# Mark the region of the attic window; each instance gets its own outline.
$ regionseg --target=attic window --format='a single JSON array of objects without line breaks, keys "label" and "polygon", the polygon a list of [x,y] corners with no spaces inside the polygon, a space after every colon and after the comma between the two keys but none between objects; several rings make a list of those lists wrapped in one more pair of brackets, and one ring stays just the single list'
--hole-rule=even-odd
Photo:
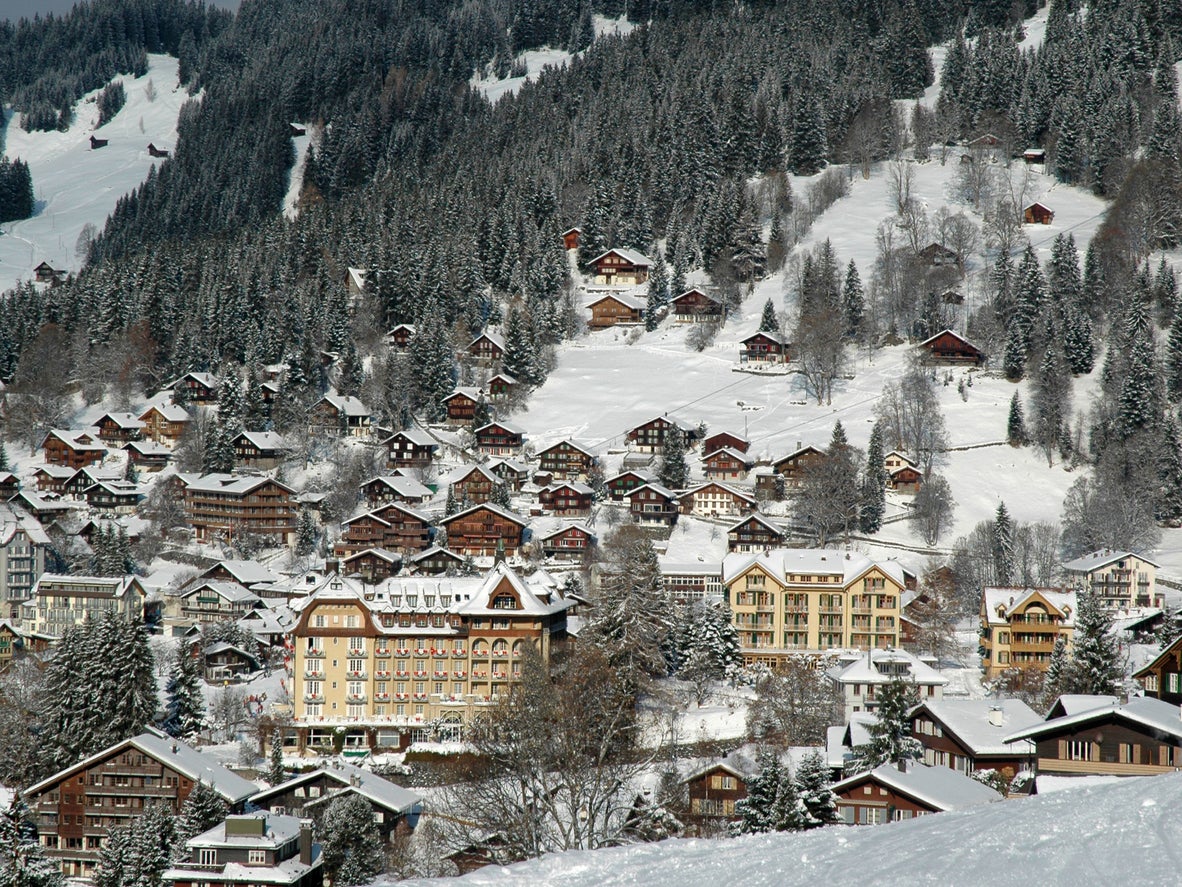
[{"label": "attic window", "polygon": [[496,609],[518,609],[518,604],[514,597],[510,595],[498,595],[493,599],[491,608]]}]

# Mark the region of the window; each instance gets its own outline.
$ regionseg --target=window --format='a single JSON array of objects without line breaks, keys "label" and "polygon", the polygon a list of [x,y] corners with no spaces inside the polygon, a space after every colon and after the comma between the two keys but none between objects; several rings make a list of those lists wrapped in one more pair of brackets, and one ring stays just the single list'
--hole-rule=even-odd
[{"label": "window", "polygon": [[266,863],[266,852],[263,850],[252,850],[248,850],[248,863],[254,865],[261,865]]},{"label": "window", "polygon": [[1085,741],[1074,740],[1066,742],[1067,748],[1066,760],[1077,761],[1092,761],[1092,743]]},{"label": "window", "polygon": [[216,849],[211,849],[203,848],[199,850],[199,864],[206,866],[217,865],[217,854]]}]

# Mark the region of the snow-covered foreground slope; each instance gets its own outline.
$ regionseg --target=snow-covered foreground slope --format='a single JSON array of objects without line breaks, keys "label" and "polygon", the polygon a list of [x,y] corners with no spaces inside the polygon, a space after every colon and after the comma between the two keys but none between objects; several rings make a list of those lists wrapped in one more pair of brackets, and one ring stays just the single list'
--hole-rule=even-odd
[{"label": "snow-covered foreground slope", "polygon": [[[74,253],[79,234],[88,223],[100,231],[120,196],[135,189],[146,177],[153,163],[160,163],[147,152],[148,143],[169,151],[175,149],[178,112],[189,96],[177,83],[177,59],[162,55],[148,55],[149,71],[142,77],[121,76],[127,99],[125,105],[113,119],[96,131],[98,111],[93,99],[101,89],[88,94],[76,104],[74,122],[67,132],[24,132],[9,110],[4,152],[11,158],[21,158],[29,164],[35,192],[36,210],[33,218],[4,225],[0,237],[0,289],[7,289],[22,279],[31,279],[33,268],[45,260],[57,269],[77,271],[82,262]],[[91,133],[110,142],[106,147],[91,151],[89,141]]]},{"label": "snow-covered foreground slope", "polygon": [[741,884],[745,887],[787,887],[791,885],[943,885],[997,887],[1008,885],[1176,885],[1182,865],[1182,822],[1176,814],[1182,803],[1182,773],[1150,778],[1129,778],[1117,784],[1072,789],[1029,799],[1006,801],[964,812],[939,814],[903,823],[870,827],[837,827],[810,833],[750,837],[731,840],[673,840],[656,844],[557,855],[511,867],[483,869],[462,878],[411,884],[501,885],[518,884],[599,887],[606,885],[645,885],[649,887],[682,887],[706,884]]}]

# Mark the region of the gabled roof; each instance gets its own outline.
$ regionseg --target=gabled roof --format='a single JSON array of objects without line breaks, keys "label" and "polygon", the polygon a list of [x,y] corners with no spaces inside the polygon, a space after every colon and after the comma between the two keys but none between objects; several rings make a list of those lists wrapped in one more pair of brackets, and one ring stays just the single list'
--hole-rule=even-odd
[{"label": "gabled roof", "polygon": [[478,342],[482,339],[486,339],[502,351],[506,350],[503,338],[500,334],[486,330],[472,340],[469,344],[469,348],[473,347]]},{"label": "gabled roof", "polygon": [[518,380],[510,374],[502,371],[495,374],[487,379],[490,384],[496,380],[500,380],[506,384],[510,385],[514,385],[518,384]]},{"label": "gabled roof", "polygon": [[656,482],[648,482],[629,491],[626,495],[629,499],[644,490],[651,490],[656,492],[667,499],[677,501],[679,498],[678,494],[664,486]]},{"label": "gabled roof", "polygon": [[183,407],[169,403],[165,404],[153,404],[148,407],[140,414],[139,419],[146,422],[146,417],[153,412],[157,412],[165,421],[178,423],[191,421],[191,416]]},{"label": "gabled roof", "polygon": [[262,432],[242,431],[233,439],[233,443],[237,444],[239,440],[245,440],[257,449],[267,451],[281,451],[287,449],[287,445],[283,437],[279,433],[271,431]]},{"label": "gabled roof", "polygon": [[1130,551],[1118,551],[1110,549],[1096,551],[1062,564],[1063,568],[1069,572],[1086,573],[1102,568],[1125,558],[1134,557],[1139,559],[1156,568],[1161,568],[1159,564],[1142,554]]},{"label": "gabled roof", "polygon": [[585,534],[590,537],[594,538],[594,532],[584,525],[579,523],[571,523],[559,521],[551,527],[540,524],[533,529],[533,538],[538,541],[546,541],[571,530],[576,530]]},{"label": "gabled roof", "polygon": [[[1038,602],[1049,607],[1062,617],[1064,626],[1073,626],[1076,607],[1076,592],[1046,588],[987,587],[983,591],[984,606],[987,622],[994,624],[1007,622],[1010,614],[1033,602]],[[999,607],[1003,608],[1005,615],[999,617]]]},{"label": "gabled roof", "polygon": [[754,461],[747,454],[729,447],[722,447],[703,456],[701,461],[706,461],[720,455],[728,456],[736,460],[745,465]]},{"label": "gabled roof", "polygon": [[822,449],[811,444],[802,447],[787,455],[776,460],[773,464],[773,468],[777,468],[781,465],[789,461],[810,453],[814,453],[821,456],[827,456],[826,452]]},{"label": "gabled roof", "polygon": [[872,649],[842,667],[840,665],[828,671],[828,675],[835,681],[841,684],[859,683],[876,684],[890,683],[897,675],[890,670],[884,671],[880,667],[904,665],[908,666],[908,679],[920,685],[944,685],[948,683],[948,679],[914,655],[903,650],[889,649]]},{"label": "gabled roof", "polygon": [[1161,664],[1167,659],[1172,658],[1182,646],[1182,636],[1180,636],[1171,643],[1167,645],[1148,663],[1145,666],[1133,673],[1132,677],[1136,679],[1151,673]]},{"label": "gabled roof", "polygon": [[663,422],[667,424],[676,426],[684,432],[696,437],[698,432],[696,426],[684,420],[666,415],[658,415],[635,425],[627,433],[630,435],[642,428],[650,424],[658,422]]},{"label": "gabled roof", "polygon": [[780,345],[787,344],[783,336],[777,333],[759,330],[739,340],[745,344],[759,337],[764,337]]},{"label": "gabled roof", "polygon": [[217,389],[219,383],[216,377],[212,374],[205,372],[190,371],[168,383],[164,386],[163,390],[170,390],[185,379],[191,379],[207,389],[212,390]]},{"label": "gabled roof", "polygon": [[449,485],[460,482],[475,474],[479,475],[491,483],[497,484],[501,482],[501,478],[495,475],[487,468],[482,463],[468,466],[461,466],[448,475],[443,482],[445,485]]},{"label": "gabled roof", "polygon": [[207,580],[191,586],[182,592],[180,596],[182,599],[190,597],[204,590],[208,590],[229,603],[247,602],[260,600],[259,596],[237,582],[222,580]]},{"label": "gabled roof", "polygon": [[593,495],[593,489],[588,485],[584,483],[576,481],[557,481],[543,488],[544,492],[556,492],[564,487],[582,495]]},{"label": "gabled roof", "polygon": [[695,287],[688,290],[671,299],[671,304],[676,304],[681,300],[693,295],[699,295],[720,306],[721,306],[721,301],[703,290]]},{"label": "gabled roof", "polygon": [[407,323],[399,323],[390,329],[388,335],[396,332],[400,330],[404,330],[412,334],[415,333],[416,329],[415,325]]},{"label": "gabled roof", "polygon": [[133,430],[144,428],[144,422],[133,413],[129,412],[108,412],[99,417],[95,424],[97,425],[108,419],[116,426],[122,429]]},{"label": "gabled roof", "polygon": [[757,502],[753,496],[721,482],[711,480],[696,486],[688,490],[679,497],[683,499],[694,496],[701,491],[711,487],[720,489],[743,501],[753,505]]},{"label": "gabled roof", "polygon": [[1037,207],[1041,208],[1048,211],[1053,212],[1050,207],[1043,203],[1039,201],[1034,201],[1024,207],[1024,211]]},{"label": "gabled roof", "polygon": [[403,475],[392,475],[388,476],[377,476],[364,481],[362,487],[377,483],[385,487],[397,495],[417,499],[429,498],[433,494],[431,490],[415,478]]},{"label": "gabled roof", "polygon": [[[50,437],[57,438],[79,452],[107,452],[107,447],[99,440],[97,431],[90,429],[76,429],[72,430],[60,429],[51,429],[42,440],[41,444],[42,448]],[[78,440],[83,437],[91,438],[89,442]]]},{"label": "gabled roof", "polygon": [[754,522],[758,523],[780,535],[784,535],[786,531],[784,528],[776,524],[760,512],[755,512],[745,517],[728,527],[728,532],[735,530],[749,523]]},{"label": "gabled roof", "polygon": [[645,310],[647,307],[647,297],[622,293],[609,293],[589,303],[587,307],[591,308],[604,302],[610,301],[614,301],[634,310]]},{"label": "gabled roof", "polygon": [[123,445],[122,449],[128,451],[133,451],[145,456],[152,456],[168,458],[172,457],[173,452],[170,448],[151,439],[141,440],[131,441]]},{"label": "gabled roof", "polygon": [[626,476],[634,476],[646,482],[656,481],[657,477],[655,473],[641,469],[626,469],[607,479],[604,483],[609,484]]},{"label": "gabled roof", "polygon": [[[952,734],[973,756],[1022,754],[1032,750],[1025,742],[1007,743],[1004,738],[1015,731],[1042,723],[1041,716],[1020,699],[953,699],[945,698],[940,700],[926,700],[912,710],[911,717],[924,712],[941,725],[945,734]],[[995,725],[991,717],[999,722]]]},{"label": "gabled roof", "polygon": [[861,553],[831,549],[793,549],[779,548],[759,553],[730,553],[723,559],[723,582],[729,583],[752,567],[758,565],[765,572],[781,579],[790,574],[821,574],[842,576],[843,584],[847,585],[876,567],[902,587],[905,583],[902,567],[894,560],[874,561]]},{"label": "gabled roof", "polygon": [[1135,697],[1123,705],[1116,704],[1100,705],[1074,714],[1053,718],[1015,732],[1005,737],[1005,741],[1012,742],[1021,739],[1037,739],[1093,723],[1120,723],[1142,731],[1147,729],[1158,735],[1164,735],[1174,742],[1182,744],[1182,721],[1178,706],[1152,697]]},{"label": "gabled roof", "polygon": [[486,468],[490,471],[496,474],[498,470],[503,469],[519,476],[528,475],[529,469],[527,465],[513,459],[506,457],[495,457],[484,463]]},{"label": "gabled roof", "polygon": [[245,495],[268,483],[274,484],[291,494],[295,493],[294,489],[276,479],[262,475],[233,475],[214,473],[206,475],[187,475],[183,478],[186,483],[186,489],[202,492],[225,492],[237,495]]},{"label": "gabled roof", "polygon": [[404,814],[421,805],[423,799],[414,792],[397,785],[367,770],[342,762],[335,762],[315,770],[300,774],[287,781],[256,793],[250,800],[256,805],[269,798],[285,794],[293,789],[325,777],[337,783],[344,789],[349,789],[374,804],[392,813]]},{"label": "gabled roof", "polygon": [[402,438],[417,446],[424,447],[438,448],[440,444],[426,432],[419,429],[411,428],[394,432],[390,437],[383,441],[383,445],[388,445],[390,441],[396,438]]},{"label": "gabled roof", "polygon": [[510,434],[524,435],[524,429],[510,423],[498,420],[490,422],[474,430],[474,434],[478,435],[487,430],[493,428],[497,428]]},{"label": "gabled roof", "polygon": [[965,345],[981,353],[980,348],[970,341],[964,336],[951,329],[944,329],[925,340],[919,343],[917,347],[925,347],[941,337],[946,335],[950,335],[961,342]]},{"label": "gabled roof", "polygon": [[837,793],[856,786],[867,779],[886,787],[915,801],[939,811],[955,810],[1001,800],[1003,796],[983,783],[947,767],[932,767],[914,762],[908,764],[905,773],[892,763],[882,765],[871,771],[846,778],[832,785],[831,790]]},{"label": "gabled roof", "polygon": [[462,562],[465,558],[455,552],[441,546],[435,545],[409,557],[408,562],[412,564],[416,564],[422,561],[441,555],[445,556],[458,562]]},{"label": "gabled roof", "polygon": [[280,577],[263,565],[251,560],[223,560],[207,569],[202,575],[207,575],[220,567],[226,571],[239,584],[248,587],[256,584],[276,582]]},{"label": "gabled roof", "polygon": [[376,557],[391,564],[401,563],[402,559],[402,555],[383,548],[368,548],[363,550],[352,553],[342,558],[342,563],[347,564],[353,561],[367,556]]},{"label": "gabled roof", "polygon": [[536,456],[539,458],[564,445],[581,453],[591,458],[595,458],[595,454],[590,450],[569,438],[568,437],[537,452]]},{"label": "gabled roof", "polygon": [[150,730],[117,743],[27,788],[22,794],[26,797],[38,793],[74,773],[84,770],[113,753],[125,748],[134,748],[173,769],[195,782],[202,781],[232,805],[242,803],[258,790],[256,785],[235,774],[180,740],[168,737],[156,730]]},{"label": "gabled roof", "polygon": [[1113,706],[1121,704],[1119,697],[1110,695],[1078,694],[1062,694],[1054,702],[1044,720],[1077,714],[1104,706]]},{"label": "gabled roof", "polygon": [[337,394],[325,394],[318,403],[327,403],[334,407],[338,412],[348,417],[364,418],[371,415],[369,408],[359,399],[353,396],[345,396]]},{"label": "gabled roof", "polygon": [[475,402],[482,400],[484,396],[482,391],[478,387],[464,386],[459,386],[443,398],[441,402],[446,403],[458,397],[465,397]]},{"label": "gabled roof", "polygon": [[586,264],[594,264],[603,258],[611,254],[614,254],[624,259],[631,264],[643,267],[651,266],[652,260],[643,254],[637,251],[625,248],[611,248],[590,260]]},{"label": "gabled roof", "polygon": [[[565,597],[555,580],[543,570],[536,571],[525,580],[510,567],[502,561],[486,574],[479,588],[471,597],[454,608],[454,612],[463,615],[550,615],[569,609],[576,602]],[[495,609],[490,606],[492,597],[504,581],[509,582],[521,605],[520,609],[511,610]]]},{"label": "gabled roof", "polygon": [[496,505],[490,502],[485,502],[440,519],[439,524],[446,525],[479,510],[487,510],[523,527],[528,526],[528,519],[509,510]]}]

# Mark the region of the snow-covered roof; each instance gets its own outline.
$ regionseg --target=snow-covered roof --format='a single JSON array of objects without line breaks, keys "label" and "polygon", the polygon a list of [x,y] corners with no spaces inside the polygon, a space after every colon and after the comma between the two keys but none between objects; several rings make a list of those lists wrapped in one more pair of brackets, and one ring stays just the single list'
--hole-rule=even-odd
[{"label": "snow-covered roof", "polygon": [[565,520],[559,517],[542,517],[534,521],[531,525],[533,539],[537,541],[545,541],[572,529],[582,531],[590,536],[594,536],[594,532],[584,524]]},{"label": "snow-covered roof", "polygon": [[702,461],[706,461],[720,455],[726,455],[744,464],[754,461],[748,455],[733,448],[724,446],[712,451],[702,457]]},{"label": "snow-covered roof", "polygon": [[348,267],[347,272],[350,283],[358,289],[364,289],[366,282],[367,274],[367,270],[353,267]]},{"label": "snow-covered roof", "polygon": [[376,482],[387,488],[397,495],[415,499],[428,498],[433,495],[431,490],[415,478],[399,474],[401,475],[389,475],[377,476],[363,482],[363,486],[367,486]]},{"label": "snow-covered roof", "polygon": [[728,583],[751,567],[757,564],[766,571],[782,579],[792,574],[832,575],[841,576],[843,583],[850,583],[871,569],[876,567],[903,587],[905,580],[901,566],[893,560],[874,561],[859,552],[830,549],[790,549],[780,548],[760,553],[732,553],[727,555],[723,563],[724,573],[723,580]]},{"label": "snow-covered roof", "polygon": [[445,403],[458,397],[465,397],[473,401],[480,401],[485,397],[480,388],[469,386],[458,386],[450,393],[443,398],[441,402]]},{"label": "snow-covered roof", "polygon": [[502,468],[518,475],[527,475],[529,471],[529,467],[525,464],[519,461],[506,457],[496,457],[489,460],[485,465],[487,469],[495,474],[497,470]]},{"label": "snow-covered roof", "polygon": [[[105,452],[107,448],[99,439],[97,431],[91,428],[85,429],[51,429],[42,440],[42,447],[48,438],[54,437],[69,445],[73,449],[80,452]],[[81,441],[83,437],[89,438],[89,441]]]},{"label": "snow-covered roof", "polygon": [[474,430],[474,434],[478,435],[483,432],[490,429],[495,428],[499,429],[510,434],[525,435],[524,429],[514,424],[499,420],[494,420]]},{"label": "snow-covered roof", "polygon": [[50,545],[51,541],[40,522],[26,511],[12,507],[7,503],[2,503],[0,507],[0,545],[6,545],[10,543],[18,532],[23,532],[33,545]]},{"label": "snow-covered roof", "polygon": [[170,448],[150,439],[130,441],[123,446],[123,450],[133,451],[145,456],[155,456],[171,458],[173,452]]},{"label": "snow-covered roof", "polygon": [[253,560],[224,560],[207,569],[203,575],[207,575],[221,567],[238,583],[247,587],[257,584],[274,582],[278,580],[279,576],[267,567]]},{"label": "snow-covered roof", "polygon": [[482,339],[486,339],[494,345],[501,351],[505,351],[505,344],[503,338],[500,334],[490,331],[484,331],[472,340],[468,347],[471,348]]},{"label": "snow-covered roof", "polygon": [[348,417],[363,418],[371,415],[369,408],[359,399],[350,395],[326,394],[321,399],[320,403],[327,403],[334,407],[339,413]]},{"label": "snow-covered roof", "polygon": [[1008,734],[1042,722],[1041,716],[1020,699],[945,699],[924,701],[912,711],[912,717],[924,711],[941,724],[945,733],[950,733],[975,755],[1002,755],[1022,753],[1025,742],[1014,744],[1003,741]]},{"label": "snow-covered roof", "polygon": [[287,444],[281,434],[271,431],[260,432],[244,431],[239,434],[235,440],[244,439],[259,450],[283,450],[287,448]]},{"label": "snow-covered roof", "polygon": [[778,333],[764,330],[759,330],[739,340],[744,344],[757,338],[764,337],[780,345],[785,345],[786,341],[784,337]]},{"label": "snow-covered roof", "polygon": [[391,564],[402,562],[402,555],[398,553],[382,548],[368,548],[366,549],[354,552],[342,558],[342,563],[347,564],[352,561],[371,556],[376,557]]},{"label": "snow-covered roof", "polygon": [[590,457],[596,456],[591,450],[570,438],[565,438],[537,452],[537,457],[540,457],[564,445],[581,453]]},{"label": "snow-covered roof", "polygon": [[107,412],[97,420],[96,424],[101,423],[104,419],[108,419],[119,428],[130,430],[142,429],[144,426],[144,422],[132,412]]},{"label": "snow-covered roof", "polygon": [[132,747],[175,770],[192,781],[204,783],[233,805],[240,804],[257,791],[257,786],[225,768],[215,760],[204,755],[182,741],[151,729],[136,736],[117,743],[26,789],[23,794],[27,797],[43,790],[69,774],[86,769],[121,748]]},{"label": "snow-covered roof", "polygon": [[154,404],[145,409],[139,416],[139,419],[146,422],[146,418],[153,412],[158,413],[165,421],[177,423],[190,421],[191,418],[189,414],[183,407],[169,403]]},{"label": "snow-covered roof", "polygon": [[841,684],[859,683],[868,684],[886,684],[898,677],[903,677],[901,673],[905,668],[907,679],[921,685],[943,685],[948,683],[948,679],[914,655],[899,649],[874,649],[862,654],[848,664],[835,666],[827,672],[832,679]]},{"label": "snow-covered roof", "polygon": [[997,587],[990,586],[983,590],[985,615],[989,624],[1007,624],[1008,615],[1036,598],[1040,598],[1064,617],[1063,626],[1073,626],[1076,607],[1076,591],[1063,591],[1046,588]]},{"label": "snow-covered roof", "polygon": [[[325,777],[339,783],[342,788],[348,788],[373,803],[395,814],[405,814],[422,804],[422,798],[418,794],[381,777],[368,770],[343,762],[335,762],[315,770],[300,774],[289,780],[255,794],[251,799],[252,803],[257,804],[271,797],[284,794],[293,789]],[[325,797],[335,796],[335,792]]]},{"label": "snow-covered roof", "polygon": [[868,778],[916,801],[940,811],[954,810],[1002,800],[1002,795],[983,783],[947,767],[933,766],[912,762],[902,771],[893,763],[884,764],[871,771],[846,778],[834,784],[831,788],[836,793],[852,788]]},{"label": "snow-covered roof", "polygon": [[1118,703],[1100,705],[1076,713],[1053,718],[1010,734],[1006,738],[1006,742],[1021,739],[1035,739],[1061,732],[1066,728],[1075,727],[1094,722],[1112,720],[1166,734],[1176,741],[1182,742],[1182,717],[1179,713],[1179,706],[1151,697],[1134,697],[1122,706]]},{"label": "snow-covered roof", "polygon": [[218,387],[218,379],[212,374],[206,372],[190,371],[175,379],[165,385],[163,390],[170,390],[185,379],[192,379],[207,389],[213,390]]},{"label": "snow-covered roof", "polygon": [[950,335],[959,340],[966,345],[973,348],[978,351],[982,350],[970,341],[962,334],[950,329],[945,329],[921,342],[915,347],[923,347],[933,342],[942,336],[946,335]]},{"label": "snow-covered roof", "polygon": [[578,481],[557,481],[543,488],[545,492],[556,492],[561,489],[566,488],[583,495],[592,495],[594,491],[589,485]]},{"label": "snow-covered roof", "polygon": [[294,493],[293,489],[279,481],[263,475],[232,475],[215,473],[206,475],[183,475],[187,488],[199,492],[217,492],[232,493],[238,495],[246,495],[266,483],[274,483],[290,493]]},{"label": "snow-covered roof", "polygon": [[601,303],[608,301],[615,301],[631,309],[644,311],[647,307],[647,297],[643,296],[625,293],[609,293],[589,303],[587,307],[592,308]]},{"label": "snow-covered roof", "polygon": [[625,248],[612,248],[589,260],[588,264],[594,264],[603,258],[611,254],[617,255],[634,265],[644,267],[652,266],[652,259],[637,251]]},{"label": "snow-covered roof", "polygon": [[783,535],[786,530],[772,521],[767,517],[758,511],[747,516],[736,522],[727,528],[728,532],[735,530],[753,521],[762,525],[776,533]]},{"label": "snow-covered roof", "polygon": [[754,505],[756,501],[752,495],[721,482],[711,480],[698,485],[686,491],[680,498],[685,498],[694,496],[698,493],[709,488],[716,488],[726,492],[737,498]]},{"label": "snow-covered roof", "polygon": [[721,563],[717,561],[694,561],[674,560],[665,555],[659,555],[657,559],[660,572],[664,576],[678,575],[687,576],[701,576],[718,577],[721,572]]},{"label": "snow-covered roof", "polygon": [[1063,569],[1071,573],[1089,573],[1126,558],[1136,558],[1158,569],[1161,565],[1139,553],[1128,551],[1117,551],[1110,549],[1106,549],[1087,554],[1081,557],[1062,564]]},{"label": "snow-covered roof", "polygon": [[[565,597],[555,580],[543,570],[536,571],[528,577],[521,577],[504,562],[499,562],[485,576],[478,590],[467,600],[455,607],[454,612],[464,615],[504,615],[507,611],[519,615],[550,615],[569,609],[576,602]],[[506,579],[516,593],[521,606],[519,610],[508,611],[491,607],[491,598]]]},{"label": "snow-covered roof", "polygon": [[485,502],[448,516],[439,519],[439,524],[447,524],[466,516],[476,511],[483,509],[488,510],[499,516],[523,526],[528,525],[528,519],[514,512],[496,505],[490,502]]},{"label": "snow-covered roof", "polygon": [[664,486],[654,481],[651,481],[629,491],[626,495],[629,499],[643,491],[647,490],[651,490],[656,492],[665,498],[674,500],[678,499],[678,494]]},{"label": "snow-covered roof", "polygon": [[721,304],[721,301],[716,297],[697,287],[687,290],[669,300],[673,304],[692,295],[700,295],[712,302],[716,304]]},{"label": "snow-covered roof", "polygon": [[1063,694],[1057,698],[1048,715],[1047,720],[1056,712],[1060,714],[1054,716],[1073,715],[1086,711],[1106,706],[1118,705],[1121,701],[1118,697],[1110,695],[1076,694]]},{"label": "snow-covered roof", "polygon": [[445,486],[457,483],[465,479],[474,474],[478,475],[492,483],[501,483],[501,478],[495,475],[483,464],[470,465],[460,466],[445,477],[442,482]]},{"label": "snow-covered roof", "polygon": [[397,438],[401,438],[417,446],[438,448],[439,444],[431,435],[421,429],[409,428],[395,432],[382,443],[387,445],[391,439]]},{"label": "snow-covered roof", "polygon": [[259,596],[237,582],[220,580],[208,580],[188,588],[181,594],[181,598],[187,598],[204,591],[211,592],[229,603],[238,603],[259,600]]}]

